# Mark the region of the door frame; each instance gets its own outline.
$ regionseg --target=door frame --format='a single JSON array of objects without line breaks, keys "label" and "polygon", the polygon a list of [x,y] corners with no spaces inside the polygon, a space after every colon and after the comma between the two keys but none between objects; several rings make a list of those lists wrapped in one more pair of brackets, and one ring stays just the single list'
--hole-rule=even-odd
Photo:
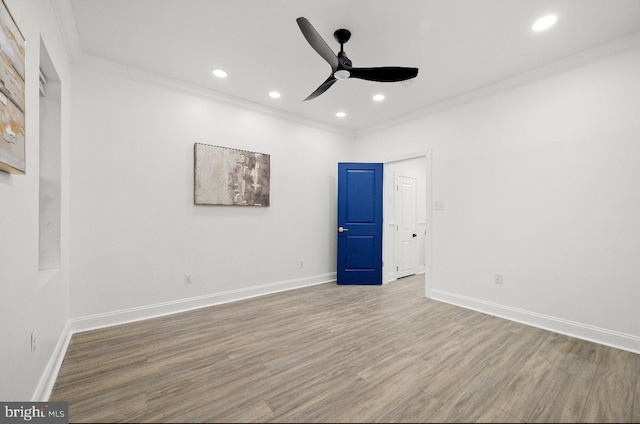
[{"label": "door frame", "polygon": [[[432,164],[432,149],[385,158],[377,162],[384,163],[383,200],[386,204],[394,193],[389,193],[389,185],[385,182],[394,174],[389,171],[389,166],[398,162],[421,158],[425,158],[425,182],[426,194],[425,217],[424,223],[419,220],[419,224],[423,225],[425,231],[424,254],[424,261],[425,267],[424,271],[425,291],[425,296],[430,298],[432,289],[433,265],[433,191]],[[390,225],[387,215],[383,213],[383,285],[395,280],[389,269],[395,269],[395,261],[393,257],[395,224]],[[384,240],[393,240],[391,247]],[[395,186],[392,181],[391,187]]]}]

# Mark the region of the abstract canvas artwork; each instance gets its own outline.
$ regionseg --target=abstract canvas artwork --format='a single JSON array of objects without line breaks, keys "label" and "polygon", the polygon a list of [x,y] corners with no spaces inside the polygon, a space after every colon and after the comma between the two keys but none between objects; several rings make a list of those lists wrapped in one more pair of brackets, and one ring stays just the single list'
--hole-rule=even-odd
[{"label": "abstract canvas artwork", "polygon": [[195,204],[209,205],[270,206],[270,155],[225,147],[198,143],[194,143],[194,200]]},{"label": "abstract canvas artwork", "polygon": [[25,41],[21,33],[3,1],[0,8],[0,137],[0,170],[12,173],[24,174],[26,170],[25,149]]}]

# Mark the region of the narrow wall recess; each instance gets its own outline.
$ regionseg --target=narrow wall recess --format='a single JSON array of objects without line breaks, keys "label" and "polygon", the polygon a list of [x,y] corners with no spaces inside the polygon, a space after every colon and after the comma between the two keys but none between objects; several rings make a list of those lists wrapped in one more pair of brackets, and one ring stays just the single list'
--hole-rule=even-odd
[{"label": "narrow wall recess", "polygon": [[41,40],[40,71],[40,120],[39,143],[39,271],[58,269],[61,265],[61,123],[61,83],[52,61],[43,42]]}]

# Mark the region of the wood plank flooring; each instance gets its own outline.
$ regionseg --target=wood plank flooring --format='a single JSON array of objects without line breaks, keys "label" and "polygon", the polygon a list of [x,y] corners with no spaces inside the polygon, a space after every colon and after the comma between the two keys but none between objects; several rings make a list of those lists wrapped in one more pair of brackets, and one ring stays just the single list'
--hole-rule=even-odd
[{"label": "wood plank flooring", "polygon": [[640,355],[512,322],[424,298],[423,276],[413,276],[382,286],[340,286],[330,283],[73,335],[50,400],[69,402],[70,422],[638,422],[640,418]]}]

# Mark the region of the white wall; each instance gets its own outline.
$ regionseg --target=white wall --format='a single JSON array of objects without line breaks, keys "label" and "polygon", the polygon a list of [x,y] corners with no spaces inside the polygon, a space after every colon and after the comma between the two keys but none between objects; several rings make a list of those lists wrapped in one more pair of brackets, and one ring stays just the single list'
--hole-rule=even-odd
[{"label": "white wall", "polygon": [[[69,59],[58,29],[51,3],[39,0],[5,0],[26,40],[26,147],[27,175],[12,175],[0,172],[0,383],[0,401],[45,399],[52,382],[46,380],[59,358],[60,349],[68,332],[65,328],[69,318],[68,235],[69,213],[68,209],[69,183],[68,167],[69,153]],[[61,268],[43,274],[38,270],[39,230],[39,105],[38,82],[41,38],[62,81],[61,170]],[[30,342],[33,329],[37,334],[36,352],[31,354]]]},{"label": "white wall", "polygon": [[[122,69],[118,77],[107,71],[103,72],[86,60],[73,69],[72,136],[71,262],[72,268],[71,311],[74,329],[84,329],[335,279],[336,229],[336,184],[337,162],[351,159],[353,137],[217,102],[159,84],[142,82]],[[197,142],[271,154],[271,207],[235,207],[193,205],[193,146]],[[192,273],[192,284],[184,285],[184,273]],[[304,268],[299,267],[299,259],[304,259]]]},{"label": "white wall", "polygon": [[[382,157],[432,148],[433,200],[445,201],[444,211],[433,211],[433,259],[432,280],[428,282],[428,294],[432,297],[563,332],[640,352],[640,260],[640,142],[640,51],[634,51],[576,69],[493,96],[358,137],[356,152],[358,158]],[[494,283],[494,272],[504,272],[504,285]]]}]

